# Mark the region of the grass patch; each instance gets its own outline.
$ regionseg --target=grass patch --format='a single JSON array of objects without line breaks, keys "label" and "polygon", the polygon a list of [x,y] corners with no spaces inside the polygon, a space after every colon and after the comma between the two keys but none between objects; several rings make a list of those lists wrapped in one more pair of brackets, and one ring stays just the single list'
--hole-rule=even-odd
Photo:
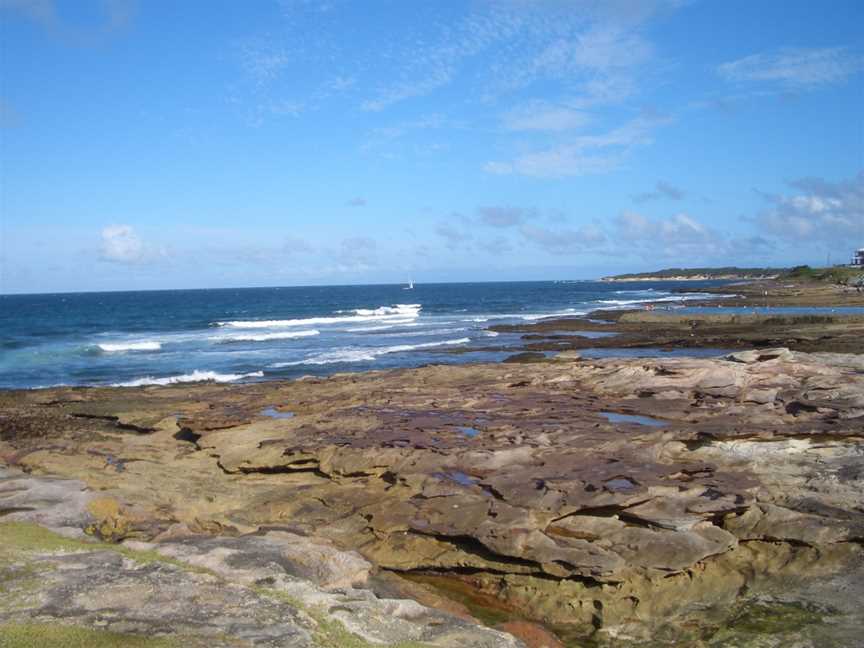
[{"label": "grass patch", "polygon": [[38,623],[18,624],[0,624],[0,648],[94,648],[178,648],[179,644],[166,638],[155,638],[83,628],[78,626]]},{"label": "grass patch", "polygon": [[99,544],[66,538],[33,523],[21,522],[8,522],[0,524],[0,555],[24,552],[67,552],[99,549]]},{"label": "grass patch", "polygon": [[864,269],[857,267],[849,267],[839,266],[827,268],[814,268],[805,265],[793,268],[785,275],[781,278],[787,278],[832,283],[842,285],[858,285],[858,281],[864,276]]},{"label": "grass patch", "polygon": [[[185,570],[219,577],[211,571],[164,556],[153,550],[133,550],[119,544],[66,538],[36,524],[24,522],[0,522],[0,567],[13,562],[26,561],[28,554],[112,551],[142,564],[159,563],[171,564]],[[0,624],[0,648],[35,648],[39,647],[76,648],[163,648],[178,646],[177,642],[160,638],[156,639],[77,627],[42,624]],[[383,645],[371,643],[347,630],[340,621],[328,617],[324,610],[307,608],[298,599],[278,590],[253,586],[253,591],[259,595],[280,601],[305,612],[315,621],[314,640],[323,648],[376,648]],[[428,644],[409,641],[387,644],[387,648],[428,648]],[[4,593],[4,572],[0,569],[0,594]],[[29,574],[9,572],[10,581]]]},{"label": "grass patch", "polygon": [[134,550],[120,544],[66,538],[34,523],[24,522],[0,522],[0,562],[28,553],[99,551],[112,551],[141,564],[163,563],[172,565],[186,571],[214,575],[210,570],[194,566],[172,558],[164,556],[153,550]]}]

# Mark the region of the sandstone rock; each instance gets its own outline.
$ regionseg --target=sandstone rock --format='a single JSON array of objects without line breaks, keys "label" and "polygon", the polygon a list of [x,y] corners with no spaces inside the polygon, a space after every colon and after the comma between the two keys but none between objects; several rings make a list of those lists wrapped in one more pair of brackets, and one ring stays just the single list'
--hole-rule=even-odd
[{"label": "sandstone rock", "polygon": [[794,356],[793,352],[786,348],[774,348],[772,349],[760,349],[744,351],[733,353],[726,356],[727,360],[749,364],[771,360],[788,361],[793,360]]},{"label": "sandstone rock", "polygon": [[[61,490],[42,483],[29,501],[16,485],[0,491],[4,519],[42,519],[59,527],[93,527],[103,538],[157,540],[152,549],[221,574],[224,579],[250,588],[259,578],[323,603],[331,616],[370,641],[386,637],[433,637],[422,606],[373,598],[367,575],[377,568],[412,577],[456,579],[463,595],[497,601],[522,618],[634,632],[659,618],[727,604],[757,579],[786,573],[799,557],[813,570],[815,557],[850,551],[862,532],[861,412],[864,408],[864,378],[853,359],[774,350],[749,353],[733,360],[672,358],[436,367],[257,385],[208,385],[139,390],[81,390],[77,399],[26,394],[4,401],[15,433],[3,436],[4,455],[34,473],[55,473],[66,479]],[[609,423],[603,412],[622,412],[664,420],[665,427]],[[259,415],[263,404],[295,412],[290,420],[266,420]],[[83,482],[117,506],[87,507],[94,496],[81,492]],[[474,631],[443,622],[451,639]],[[117,426],[133,422],[153,428],[147,434]],[[183,435],[167,419],[176,412]]]}]

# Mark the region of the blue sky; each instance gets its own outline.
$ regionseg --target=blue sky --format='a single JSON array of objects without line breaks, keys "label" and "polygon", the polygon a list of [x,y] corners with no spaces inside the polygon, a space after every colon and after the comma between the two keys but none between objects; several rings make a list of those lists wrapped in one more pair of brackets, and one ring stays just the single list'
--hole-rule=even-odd
[{"label": "blue sky", "polygon": [[2,195],[0,199],[0,292],[18,292],[399,282],[584,278],[670,266],[815,264],[845,259],[864,237],[864,2],[659,0],[255,1],[0,0],[0,118]]}]

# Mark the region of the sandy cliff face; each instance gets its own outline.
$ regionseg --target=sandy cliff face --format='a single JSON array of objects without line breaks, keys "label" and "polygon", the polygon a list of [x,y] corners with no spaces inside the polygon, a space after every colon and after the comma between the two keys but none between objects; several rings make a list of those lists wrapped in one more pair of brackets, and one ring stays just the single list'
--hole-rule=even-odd
[{"label": "sandy cliff face", "polygon": [[[568,641],[677,641],[707,642],[730,630],[752,608],[768,619],[790,604],[799,638],[813,625],[802,611],[835,621],[831,631],[848,632],[853,623],[841,599],[815,613],[803,591],[817,580],[850,579],[846,587],[859,592],[864,515],[862,452],[864,432],[864,376],[859,355],[797,353],[779,349],[742,352],[723,360],[671,359],[585,361],[572,354],[561,360],[534,364],[438,367],[242,386],[195,386],[114,390],[76,389],[4,394],[2,457],[8,465],[80,481],[101,503],[85,505],[86,519],[47,520],[56,527],[82,528],[109,541],[146,541],[163,554],[201,564],[236,581],[244,579],[221,566],[233,550],[273,556],[279,570],[261,578],[293,577],[324,591],[362,585],[482,618],[489,623],[518,620],[545,624]],[[340,621],[373,638],[355,618],[365,614],[354,610]],[[762,597],[760,607],[742,607],[742,594]],[[14,520],[34,513],[11,510],[3,519]],[[291,418],[272,418],[273,408]]]}]

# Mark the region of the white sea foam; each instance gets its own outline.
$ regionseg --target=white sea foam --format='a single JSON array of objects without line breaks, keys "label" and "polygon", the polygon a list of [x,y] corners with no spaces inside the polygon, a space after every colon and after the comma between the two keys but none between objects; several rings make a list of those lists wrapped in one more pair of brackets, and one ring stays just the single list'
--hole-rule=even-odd
[{"label": "white sea foam", "polygon": [[141,341],[139,342],[101,343],[96,345],[101,351],[109,353],[117,352],[138,351],[157,351],[161,349],[161,344],[156,341]]},{"label": "white sea foam", "polygon": [[272,364],[271,367],[276,368],[301,365],[321,365],[337,363],[347,363],[367,361],[371,361],[382,355],[411,351],[419,349],[450,345],[458,345],[470,342],[470,337],[412,345],[396,345],[387,347],[367,348],[350,347],[337,349],[312,356],[303,360]]},{"label": "white sea foam", "polygon": [[584,315],[587,311],[578,311],[572,307],[563,311],[552,313],[531,314],[521,315],[522,320],[532,321],[541,319],[559,317]]},{"label": "white sea foam", "polygon": [[547,313],[501,313],[491,314],[487,316],[481,316],[460,320],[464,322],[471,322],[482,323],[491,320],[499,321],[497,320],[519,319],[531,321],[547,318],[584,315],[588,311],[579,311],[574,308],[569,308],[562,311]]},{"label": "white sea foam", "polygon": [[397,304],[389,307],[384,306],[373,309],[356,309],[352,311],[355,315],[362,316],[387,316],[416,317],[422,308],[422,304]]},{"label": "white sea foam", "polygon": [[212,336],[208,339],[221,343],[265,341],[310,337],[319,335],[320,331],[313,329],[307,330],[285,332],[238,335]]},{"label": "white sea foam", "polygon": [[416,322],[412,319],[401,319],[399,320],[390,320],[388,324],[374,326],[358,327],[347,329],[347,332],[368,332],[386,330],[399,327],[414,326],[420,325],[420,323]]},{"label": "white sea foam", "polygon": [[736,295],[717,295],[705,293],[681,293],[681,294],[659,297],[647,296],[642,299],[625,299],[597,300],[596,303],[617,306],[622,306],[647,303],[662,302],[677,302],[693,300],[704,300],[733,297]]},{"label": "white sea foam", "polygon": [[489,337],[496,337],[500,334],[498,332],[494,331],[484,331],[484,335],[485,335]]},{"label": "white sea foam", "polygon": [[263,377],[263,372],[259,371],[243,374],[222,374],[211,371],[202,371],[196,370],[189,374],[159,378],[149,376],[125,382],[115,383],[111,386],[120,387],[135,387],[147,385],[166,385],[182,383],[199,382],[232,382],[246,378]]},{"label": "white sea foam", "polygon": [[380,334],[380,337],[415,337],[439,335],[447,335],[470,330],[466,327],[457,327],[455,328],[425,329],[407,332],[400,331]]},{"label": "white sea foam", "polygon": [[300,326],[342,324],[356,322],[365,322],[376,321],[391,322],[401,320],[412,320],[417,318],[422,308],[421,304],[397,304],[392,306],[373,309],[355,309],[352,315],[337,317],[318,317],[278,320],[240,320],[215,323],[220,327],[241,328],[274,328]]}]

